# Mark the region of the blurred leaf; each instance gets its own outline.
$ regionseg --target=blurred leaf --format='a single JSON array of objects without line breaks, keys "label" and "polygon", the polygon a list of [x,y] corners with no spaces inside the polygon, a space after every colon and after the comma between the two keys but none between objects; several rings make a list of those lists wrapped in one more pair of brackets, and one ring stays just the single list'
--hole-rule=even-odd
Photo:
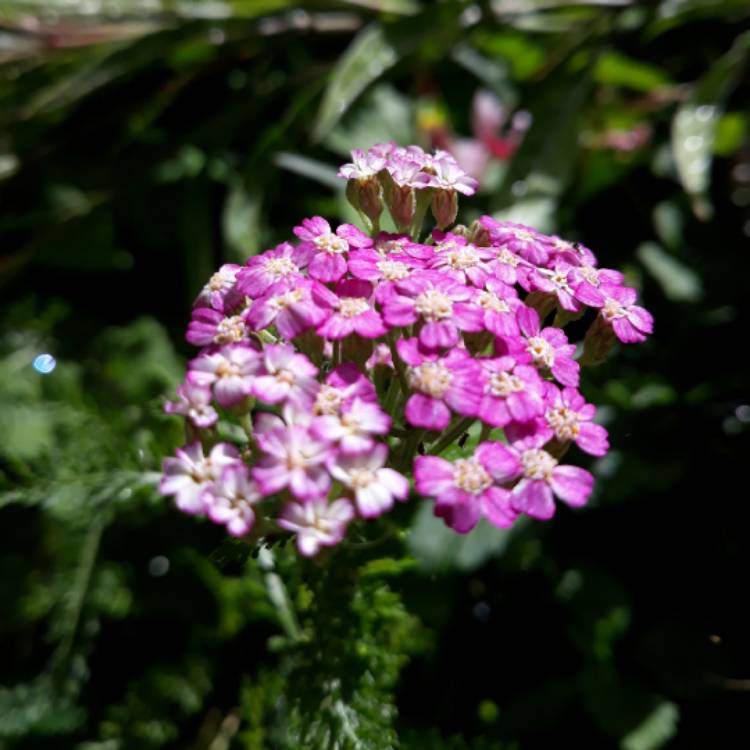
[{"label": "blurred leaf", "polygon": [[407,542],[409,550],[424,570],[433,571],[456,569],[466,572],[477,569],[490,558],[499,555],[506,547],[512,535],[524,524],[520,521],[510,529],[498,529],[481,519],[477,527],[467,534],[458,534],[446,526],[442,520],[434,516],[431,502],[423,500],[415,517]]},{"label": "blurred leaf", "polygon": [[731,156],[739,150],[743,144],[748,133],[748,118],[746,114],[742,112],[731,112],[724,115],[718,120],[713,148],[714,155],[725,157]]},{"label": "blurred leaf", "polygon": [[528,223],[545,232],[554,228],[554,215],[559,197],[567,186],[573,174],[578,154],[579,115],[591,89],[590,67],[573,78],[562,73],[552,77],[549,84],[529,108],[533,118],[532,124],[506,175],[503,188],[493,204],[493,215],[499,219]]},{"label": "blurred leaf", "polygon": [[486,57],[467,44],[462,43],[456,46],[452,54],[453,59],[476,76],[479,80],[496,93],[500,97],[503,106],[509,110],[515,108],[518,98],[516,91],[509,83],[509,66],[505,61]]},{"label": "blurred leaf", "polygon": [[376,79],[396,63],[399,56],[395,47],[388,38],[380,25],[373,24],[359,32],[332,71],[319,111],[313,126],[313,139],[319,142],[338,121],[357,97]]},{"label": "blurred leaf", "polygon": [[412,103],[408,98],[389,85],[383,84],[374,87],[372,91],[362,102],[345,120],[336,125],[325,139],[326,146],[339,153],[347,156],[352,149],[357,148],[365,149],[376,143],[392,141],[401,144],[408,144],[415,140],[413,121],[414,115]]},{"label": "blurred leaf", "polygon": [[485,53],[493,59],[500,58],[496,60],[496,65],[509,65],[515,79],[522,80],[529,78],[544,65],[546,56],[544,47],[529,36],[514,32],[488,33],[484,27],[480,27],[476,34],[474,42],[480,51]]},{"label": "blurred leaf", "polygon": [[296,174],[306,177],[327,187],[343,191],[345,187],[345,181],[340,179],[336,175],[337,169],[329,165],[311,158],[286,152],[279,152],[274,157],[275,164]]},{"label": "blurred leaf", "polygon": [[688,101],[679,107],[672,121],[671,140],[679,179],[687,193],[692,198],[694,211],[698,217],[705,220],[711,215],[712,209],[706,195],[710,180],[711,159],[719,118],[726,98],[737,83],[746,64],[750,46],[750,32],[745,32],[736,38],[730,50],[716,61],[707,73],[695,84]]},{"label": "blurred leaf", "polygon": [[262,197],[256,192],[249,192],[242,183],[237,182],[231,188],[225,202],[222,217],[222,226],[224,239],[230,255],[228,259],[234,262],[244,263],[248,256],[253,255],[260,251],[261,245]]},{"label": "blurred leaf", "polygon": [[684,224],[684,220],[683,213],[674,201],[663,201],[655,206],[653,212],[654,225],[657,233],[664,244],[673,249],[679,249],[682,243]]},{"label": "blurred leaf", "polygon": [[679,718],[679,710],[676,704],[669,702],[663,702],[645,719],[643,723],[625,737],[620,744],[621,750],[657,750],[665,744],[675,735]]},{"label": "blurred leaf", "polygon": [[640,245],[636,252],[638,258],[661,286],[666,296],[671,300],[680,301],[695,302],[703,297],[703,288],[700,276],[682,263],[656,243],[648,242]]},{"label": "blurred leaf", "polygon": [[643,92],[650,92],[673,84],[662,69],[654,65],[635,60],[617,52],[610,50],[602,54],[597,61],[594,72],[594,78],[597,82],[612,86],[619,86]]},{"label": "blurred leaf", "polygon": [[420,11],[421,6],[418,0],[343,0],[344,3],[374,10],[385,13],[391,13],[405,15],[413,15]]}]

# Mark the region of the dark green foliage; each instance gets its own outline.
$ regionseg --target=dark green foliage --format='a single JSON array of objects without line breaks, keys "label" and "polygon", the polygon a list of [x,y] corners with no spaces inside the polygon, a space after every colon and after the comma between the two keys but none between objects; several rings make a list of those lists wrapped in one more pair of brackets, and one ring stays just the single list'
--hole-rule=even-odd
[{"label": "dark green foliage", "polygon": [[[748,5],[744,0],[583,3],[230,0],[224,3],[106,1],[100,4],[17,1],[0,6],[0,283],[3,295],[0,387],[0,750],[307,749],[509,750],[563,746],[641,750],[736,747],[744,733],[750,656],[745,609],[748,513],[745,472],[750,416],[745,348],[750,186],[748,167]],[[356,221],[333,174],[346,150],[381,140],[427,140],[426,112],[464,136],[471,132],[471,98],[478,87],[490,88],[510,107],[531,110],[535,122],[512,162],[492,164],[477,206],[585,242],[607,267],[623,267],[656,317],[656,337],[637,351],[622,346],[611,362],[586,373],[586,387],[610,429],[613,453],[589,464],[600,480],[590,508],[501,533],[485,525],[463,538],[448,532],[417,497],[378,524],[356,529],[353,544],[316,563],[306,563],[280,538],[260,552],[172,509],[156,492],[160,460],[182,441],[180,421],[162,414],[190,353],[181,340],[193,297],[213,269],[288,238],[293,224],[315,212]],[[627,132],[647,133],[639,148],[619,150],[610,144]],[[44,351],[58,358],[53,373],[40,375],[30,363]],[[471,433],[460,450],[469,451],[480,436]]]}]

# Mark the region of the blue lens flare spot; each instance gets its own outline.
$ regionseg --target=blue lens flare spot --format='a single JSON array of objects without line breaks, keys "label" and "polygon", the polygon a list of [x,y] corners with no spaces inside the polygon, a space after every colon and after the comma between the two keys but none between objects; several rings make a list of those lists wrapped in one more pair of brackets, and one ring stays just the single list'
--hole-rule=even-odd
[{"label": "blue lens flare spot", "polygon": [[32,365],[35,370],[41,374],[49,374],[56,368],[56,360],[51,354],[45,353],[37,356],[33,361]]}]

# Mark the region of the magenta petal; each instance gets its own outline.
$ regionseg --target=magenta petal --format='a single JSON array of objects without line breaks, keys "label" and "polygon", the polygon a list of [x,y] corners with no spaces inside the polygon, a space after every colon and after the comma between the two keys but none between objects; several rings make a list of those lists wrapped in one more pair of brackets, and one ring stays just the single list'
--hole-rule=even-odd
[{"label": "magenta petal", "polygon": [[598,456],[604,456],[609,449],[608,434],[606,429],[600,425],[590,422],[586,422],[579,425],[579,433],[575,440],[578,447],[591,455]]},{"label": "magenta petal", "polygon": [[453,318],[460,329],[469,332],[477,332],[482,330],[484,326],[484,311],[481,307],[468,303],[457,302],[453,306]]},{"label": "magenta petal", "polygon": [[498,528],[507,528],[513,525],[518,515],[517,511],[511,506],[511,493],[507,490],[496,487],[492,487],[485,491],[480,497],[482,514],[490,523]]},{"label": "magenta petal", "polygon": [[369,310],[354,318],[353,324],[354,330],[361,336],[365,338],[377,338],[386,334],[387,329],[384,325],[379,313],[374,310]]},{"label": "magenta petal", "polygon": [[434,510],[435,516],[443,519],[448,526],[458,533],[467,533],[475,527],[480,517],[480,511],[479,504],[471,500],[466,502],[450,503],[441,502],[439,500],[435,503]]},{"label": "magenta petal", "polygon": [[575,297],[588,306],[600,308],[604,305],[604,297],[600,291],[590,283],[583,281],[575,288]]},{"label": "magenta petal", "polygon": [[429,349],[447,348],[455,345],[458,341],[459,335],[455,325],[451,321],[427,322],[419,333],[419,340],[422,345]]},{"label": "magenta petal", "polygon": [[522,333],[526,336],[530,337],[538,335],[540,330],[540,323],[539,316],[536,310],[525,305],[520,305],[516,313],[517,320]]},{"label": "magenta petal", "polygon": [[580,376],[580,365],[576,361],[566,357],[557,357],[554,364],[551,369],[553,376],[563,385],[575,387],[579,386]]},{"label": "magenta petal", "polygon": [[385,321],[389,326],[402,327],[413,324],[418,318],[414,305],[414,301],[410,298],[396,294],[392,294],[384,302],[383,314]]},{"label": "magenta petal", "polygon": [[345,274],[347,266],[346,262],[342,256],[338,254],[332,254],[321,252],[316,255],[311,262],[308,268],[308,272],[310,277],[322,282],[333,282],[337,281]]},{"label": "magenta petal", "polygon": [[653,317],[648,311],[641,307],[633,304],[628,310],[628,318],[633,325],[641,332],[649,334],[653,332]]},{"label": "magenta petal", "polygon": [[488,441],[480,444],[475,451],[475,455],[484,468],[496,482],[501,483],[514,479],[522,474],[522,467],[516,453],[501,443]]},{"label": "magenta petal", "polygon": [[579,467],[569,465],[558,466],[553,470],[551,482],[552,488],[559,498],[572,507],[579,507],[585,505],[593,489],[593,476],[587,471]]},{"label": "magenta petal", "polygon": [[436,430],[443,430],[449,425],[451,414],[447,406],[441,401],[421,393],[415,393],[409,399],[406,405],[405,414],[407,421],[413,426]]},{"label": "magenta petal", "polygon": [[627,318],[623,317],[614,319],[611,324],[617,338],[623,343],[639,343],[645,341],[646,336],[635,328]]},{"label": "magenta petal", "polygon": [[512,505],[517,511],[539,520],[547,520],[555,514],[555,508],[552,490],[544,480],[532,480],[524,479],[512,490]]},{"label": "magenta petal", "polygon": [[449,462],[436,456],[417,456],[414,461],[414,474],[416,490],[419,494],[432,497],[440,495],[453,485],[453,467]]}]

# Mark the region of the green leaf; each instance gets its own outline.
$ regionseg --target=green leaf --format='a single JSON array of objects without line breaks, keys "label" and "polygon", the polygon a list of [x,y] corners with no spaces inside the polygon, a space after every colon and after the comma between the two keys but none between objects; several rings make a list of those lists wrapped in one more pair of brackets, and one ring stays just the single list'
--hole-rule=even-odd
[{"label": "green leaf", "polygon": [[421,8],[420,3],[416,0],[342,0],[347,4],[366,8],[379,11],[383,13],[390,13],[402,15],[413,15],[419,12]]},{"label": "green leaf", "polygon": [[659,67],[638,61],[614,51],[607,51],[600,56],[594,69],[594,78],[597,82],[612,86],[619,86],[643,92],[649,92],[674,84]]},{"label": "green leaf", "polygon": [[332,71],[313,129],[313,139],[319,141],[329,132],[360,94],[374,81],[397,62],[399,56],[395,47],[387,37],[381,25],[373,24],[359,32]]},{"label": "green leaf", "polygon": [[657,750],[669,741],[676,734],[679,717],[679,710],[676,704],[669,702],[663,702],[645,719],[641,725],[627,735],[620,743],[621,750]]},{"label": "green leaf", "polygon": [[336,177],[336,168],[314,159],[296,154],[284,152],[279,152],[274,157],[275,164],[294,173],[308,178],[328,187],[343,191],[346,182]]},{"label": "green leaf", "polygon": [[469,534],[458,534],[446,526],[442,520],[434,517],[432,503],[425,500],[421,505],[413,523],[407,542],[410,553],[415,557],[422,568],[429,571],[456,569],[463,571],[475,570],[490,558],[499,555],[506,547],[511,537],[524,524],[519,522],[511,529],[504,530],[496,528],[483,520]]},{"label": "green leaf", "polygon": [[739,80],[750,52],[750,32],[745,32],[736,38],[730,50],[716,61],[707,73],[696,83],[688,100],[679,107],[672,121],[671,140],[678,176],[687,194],[692,198],[694,211],[697,217],[706,220],[712,215],[712,207],[706,195],[709,187],[712,157],[719,119],[726,99]]},{"label": "green leaf", "polygon": [[353,148],[368,148],[375,143],[392,141],[401,144],[414,142],[416,138],[413,125],[414,119],[414,110],[411,100],[389,85],[381,84],[376,86],[346,120],[338,124],[325,139],[325,145],[343,155],[348,155]]},{"label": "green leaf", "polygon": [[732,155],[740,149],[748,133],[748,118],[746,114],[742,112],[728,112],[718,120],[713,150],[715,156],[727,157]]},{"label": "green leaf", "polygon": [[659,282],[666,296],[671,300],[680,301],[695,302],[703,297],[703,288],[700,276],[662,248],[657,243],[647,242],[640,245],[636,252],[638,258],[655,279]]},{"label": "green leaf", "polygon": [[505,177],[503,187],[493,204],[492,211],[496,218],[530,224],[545,232],[554,228],[556,207],[560,196],[571,180],[578,154],[579,115],[591,89],[592,83],[590,73],[584,72],[571,77],[568,73],[561,73],[553,77],[530,107],[533,122]]},{"label": "green leaf", "polygon": [[242,263],[250,256],[258,252],[261,247],[262,196],[258,193],[249,191],[239,182],[232,186],[225,202],[222,217],[222,223],[223,235],[230,255],[230,259]]}]

